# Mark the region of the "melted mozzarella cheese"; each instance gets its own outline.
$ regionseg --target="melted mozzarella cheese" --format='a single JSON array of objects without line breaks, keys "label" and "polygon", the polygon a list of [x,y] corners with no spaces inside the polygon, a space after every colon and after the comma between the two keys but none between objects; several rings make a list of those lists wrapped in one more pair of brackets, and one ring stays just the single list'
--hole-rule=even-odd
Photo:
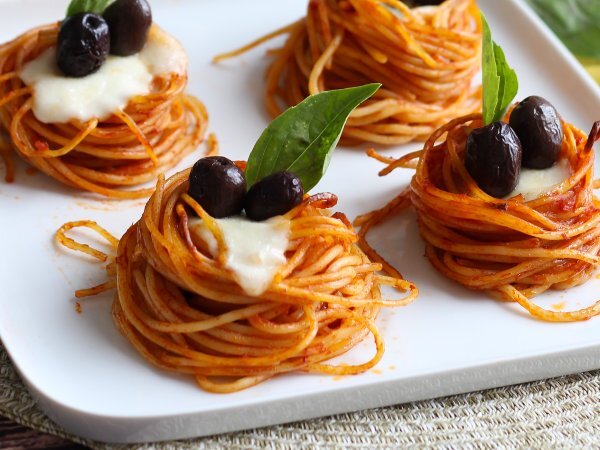
[{"label": "melted mozzarella cheese", "polygon": [[[248,295],[259,296],[268,289],[278,271],[286,262],[285,252],[289,244],[290,221],[281,217],[275,217],[262,222],[254,222],[240,216],[215,220],[222,234],[226,249],[225,267],[230,270],[237,282]],[[206,244],[211,254],[216,257],[219,253],[217,241],[201,219],[195,218],[189,220],[188,226],[193,239],[202,241]]]},{"label": "melted mozzarella cheese", "polygon": [[154,26],[149,34],[148,40],[142,51],[135,55],[124,57],[110,55],[98,71],[85,77],[75,78],[65,76],[58,68],[56,62],[56,48],[52,47],[24,66],[20,74],[22,81],[27,85],[33,87],[33,112],[37,119],[45,123],[65,123],[74,119],[84,122],[94,118],[101,120],[107,118],[116,111],[123,109],[134,96],[149,94],[153,77],[173,73],[185,75],[187,68],[187,58],[180,44],[173,38]]},{"label": "melted mozzarella cheese", "polygon": [[509,198],[517,195],[522,194],[526,202],[532,200],[547,192],[567,179],[570,175],[570,166],[567,160],[561,160],[550,168],[540,170],[532,169],[522,168],[517,186],[506,198]]},{"label": "melted mozzarella cheese", "polygon": [[37,119],[45,123],[64,123],[74,119],[84,122],[94,118],[103,119],[125,106],[133,96],[146,94],[153,77],[138,56],[122,57],[109,56],[106,61],[97,72],[81,78],[69,78],[62,74],[56,65],[56,48],[49,48],[37,58],[26,65],[21,73],[21,80],[34,88],[33,101],[33,112]]},{"label": "melted mozzarella cheese", "polygon": [[156,26],[153,26],[150,31],[147,42],[142,50],[139,54],[140,58],[148,68],[151,73],[156,76],[170,74],[187,75],[188,61],[184,50],[180,43],[173,37]]}]

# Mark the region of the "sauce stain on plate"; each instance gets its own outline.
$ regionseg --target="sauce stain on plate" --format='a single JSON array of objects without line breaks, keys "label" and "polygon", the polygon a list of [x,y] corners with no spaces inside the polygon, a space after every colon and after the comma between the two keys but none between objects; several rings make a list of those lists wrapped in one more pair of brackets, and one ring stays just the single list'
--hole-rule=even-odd
[{"label": "sauce stain on plate", "polygon": [[145,206],[146,201],[122,201],[118,203],[107,200],[93,199],[95,200],[83,201],[79,201],[75,202],[75,205],[80,208],[86,210],[98,211],[107,212],[116,212],[133,208]]}]

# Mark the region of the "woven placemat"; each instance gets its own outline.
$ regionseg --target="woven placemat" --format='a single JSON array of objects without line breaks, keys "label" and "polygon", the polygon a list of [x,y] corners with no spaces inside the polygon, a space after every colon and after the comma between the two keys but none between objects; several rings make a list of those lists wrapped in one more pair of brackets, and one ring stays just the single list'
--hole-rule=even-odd
[{"label": "woven placemat", "polygon": [[254,430],[197,439],[136,446],[114,446],[83,440],[66,432],[49,420],[38,408],[13,368],[4,348],[0,344],[0,414],[18,423],[40,431],[60,436],[94,448],[115,450],[129,448],[152,449],[239,449],[260,448],[294,450],[299,448],[314,449],[351,449],[442,448],[495,448],[499,447],[540,448],[600,448],[600,371],[592,372],[481,392],[353,413]]}]

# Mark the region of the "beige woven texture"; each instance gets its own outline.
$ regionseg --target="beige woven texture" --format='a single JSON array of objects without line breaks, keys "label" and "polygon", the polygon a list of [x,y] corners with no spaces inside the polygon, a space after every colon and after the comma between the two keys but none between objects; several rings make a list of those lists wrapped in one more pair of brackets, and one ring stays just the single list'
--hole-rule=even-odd
[{"label": "beige woven texture", "polygon": [[278,449],[386,449],[409,448],[537,448],[600,448],[600,371],[581,374],[544,381],[392,407],[376,409],[301,422],[192,440],[133,446],[111,446],[83,440],[69,434],[54,424],[39,410],[14,370],[4,349],[0,344],[0,414],[37,430],[61,436],[97,449],[123,449],[128,448],[151,449]]}]

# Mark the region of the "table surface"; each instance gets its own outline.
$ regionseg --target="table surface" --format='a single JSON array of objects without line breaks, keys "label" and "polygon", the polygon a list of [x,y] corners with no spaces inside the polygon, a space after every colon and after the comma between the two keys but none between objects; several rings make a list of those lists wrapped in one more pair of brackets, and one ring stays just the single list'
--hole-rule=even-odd
[{"label": "table surface", "polygon": [[[35,431],[17,424],[8,419],[0,417],[0,450],[7,449],[13,450],[28,449],[73,450],[88,448],[55,436]],[[600,62],[582,61],[587,67],[594,78],[600,83]]]},{"label": "table surface", "polygon": [[0,417],[0,449],[10,449],[14,450],[27,449],[74,450],[87,448],[82,446],[75,444],[58,437],[46,434],[40,433],[14,423],[7,419]]}]

